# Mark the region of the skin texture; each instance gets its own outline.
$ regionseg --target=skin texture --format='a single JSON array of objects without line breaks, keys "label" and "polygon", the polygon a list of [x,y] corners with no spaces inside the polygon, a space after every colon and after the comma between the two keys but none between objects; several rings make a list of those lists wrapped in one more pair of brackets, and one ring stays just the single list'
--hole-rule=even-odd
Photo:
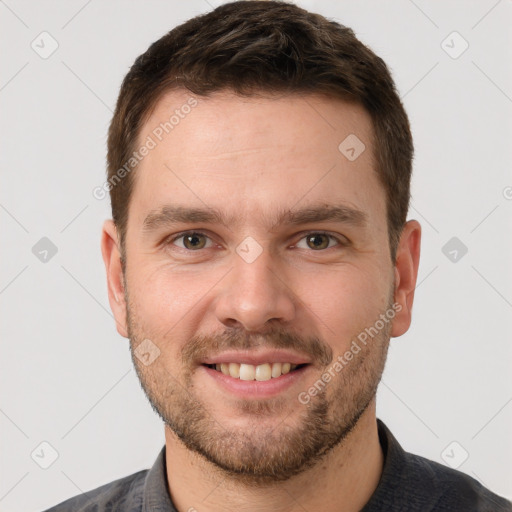
[{"label": "skin texture", "polygon": [[[107,271],[109,298],[120,335],[130,338],[134,365],[150,403],[165,423],[167,474],[172,499],[180,512],[194,507],[199,511],[232,510],[361,510],[379,483],[383,461],[376,425],[375,394],[383,370],[390,338],[404,334],[409,329],[420,254],[421,225],[413,219],[405,224],[394,265],[391,260],[388,239],[385,196],[373,166],[371,118],[361,106],[315,95],[271,96],[242,98],[225,91],[203,99],[148,153],[135,170],[135,185],[130,204],[126,243],[126,272],[123,276],[116,228],[111,220],[104,221],[102,251]],[[200,364],[205,358],[232,348],[257,353],[281,347],[308,358],[311,363],[293,385],[277,396],[264,399],[241,399],[217,385]],[[274,225],[279,212],[329,204],[348,206],[366,213],[366,226],[334,221]],[[182,222],[143,231],[145,217],[165,205],[218,209],[229,219],[229,223]],[[297,400],[346,352],[364,329],[385,323],[360,349],[307,404]],[[186,91],[171,91],[162,97],[140,132],[141,143],[192,96]],[[337,147],[349,134],[355,134],[367,147],[356,160],[350,162]],[[148,366],[134,355],[138,345],[148,338],[160,353]],[[252,237],[251,254],[261,253],[250,263],[235,250],[248,237]],[[200,232],[197,239],[175,238],[185,231]],[[386,311],[392,320],[375,324]]]}]

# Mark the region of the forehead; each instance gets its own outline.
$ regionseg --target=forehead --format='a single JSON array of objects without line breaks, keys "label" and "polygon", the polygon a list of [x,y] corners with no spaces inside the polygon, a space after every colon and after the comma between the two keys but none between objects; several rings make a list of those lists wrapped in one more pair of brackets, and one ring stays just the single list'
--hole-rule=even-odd
[{"label": "forehead", "polygon": [[185,91],[170,91],[160,99],[139,133],[138,148],[148,144],[151,148],[137,166],[129,216],[138,224],[142,224],[148,213],[170,204],[212,208],[226,212],[226,217],[247,221],[270,217],[273,209],[280,212],[299,206],[318,203],[343,204],[366,212],[369,219],[384,212],[385,206],[384,193],[375,173],[373,153],[373,132],[370,115],[359,105],[317,95],[285,95],[241,97],[229,92],[215,93],[208,97],[197,96]]}]

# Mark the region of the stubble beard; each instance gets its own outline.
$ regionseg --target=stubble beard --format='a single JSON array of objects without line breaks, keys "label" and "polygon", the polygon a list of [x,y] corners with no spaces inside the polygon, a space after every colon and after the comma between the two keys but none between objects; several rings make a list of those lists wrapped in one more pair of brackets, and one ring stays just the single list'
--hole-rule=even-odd
[{"label": "stubble beard", "polygon": [[[290,398],[278,397],[271,399],[255,401],[240,400],[235,403],[238,415],[247,415],[246,429],[230,427],[215,412],[215,404],[208,403],[208,397],[198,397],[193,381],[194,369],[184,363],[182,372],[174,374],[164,366],[165,358],[161,356],[147,367],[134,355],[134,350],[146,337],[125,289],[126,295],[128,333],[132,358],[141,386],[153,409],[187,449],[198,454],[208,461],[224,476],[241,484],[253,486],[264,486],[285,481],[319,463],[327,453],[342,442],[354,428],[375,397],[385,364],[390,337],[391,321],[375,335],[347,365],[305,405],[294,396],[293,413],[271,427],[265,419],[274,417],[284,407],[290,408]],[[306,340],[294,335],[295,345],[290,334],[273,331],[271,347],[314,347],[315,356],[322,354],[324,370],[319,370],[315,383],[332,364],[332,350],[323,342],[315,338]],[[200,337],[191,339],[189,343],[194,347],[190,353],[211,352],[212,347],[250,348],[256,346],[250,343],[250,337],[238,337],[232,333],[225,336]],[[164,340],[149,338],[159,347],[172,347],[172,339],[166,336]],[[390,299],[388,309],[393,305]]]}]

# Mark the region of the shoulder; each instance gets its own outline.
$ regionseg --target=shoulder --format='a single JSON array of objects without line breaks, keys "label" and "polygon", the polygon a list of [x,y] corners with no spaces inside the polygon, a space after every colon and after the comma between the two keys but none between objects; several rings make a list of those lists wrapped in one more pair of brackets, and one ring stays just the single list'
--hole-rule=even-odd
[{"label": "shoulder", "polygon": [[385,457],[383,472],[378,486],[363,512],[389,512],[398,510],[419,511],[454,512],[512,512],[512,503],[489,490],[469,475],[418,455],[406,452],[387,427],[381,420],[377,420],[381,446]]},{"label": "shoulder", "polygon": [[447,511],[463,510],[469,512],[512,512],[512,503],[494,493],[469,475],[418,455],[406,453],[405,458],[410,490],[417,489],[417,493],[413,493],[413,499],[416,494],[419,500],[428,499],[432,505],[432,510]]},{"label": "shoulder", "polygon": [[130,475],[116,480],[84,493],[71,498],[43,512],[99,512],[115,510],[121,512],[139,512],[142,508],[143,491],[145,480],[148,470],[143,470]]}]

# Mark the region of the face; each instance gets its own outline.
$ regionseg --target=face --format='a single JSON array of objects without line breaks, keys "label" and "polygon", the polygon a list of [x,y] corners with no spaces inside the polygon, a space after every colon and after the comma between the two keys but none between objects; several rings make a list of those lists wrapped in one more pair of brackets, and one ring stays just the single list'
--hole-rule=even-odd
[{"label": "face", "polygon": [[[167,435],[176,435],[186,446],[236,478],[258,482],[285,480],[318,462],[328,450],[344,440],[374,398],[383,369],[393,325],[401,315],[395,305],[396,271],[390,259],[384,190],[378,180],[373,162],[372,121],[362,107],[313,95],[240,98],[227,93],[217,93],[208,98],[196,97],[194,108],[186,108],[191,94],[173,91],[162,98],[141,131],[140,146],[151,139],[155,144],[137,166],[127,228],[123,307],[115,307],[122,333],[130,337],[133,361],[150,403],[166,424]],[[364,151],[337,148],[351,134],[365,145]],[[164,125],[177,110],[172,129]]]}]

